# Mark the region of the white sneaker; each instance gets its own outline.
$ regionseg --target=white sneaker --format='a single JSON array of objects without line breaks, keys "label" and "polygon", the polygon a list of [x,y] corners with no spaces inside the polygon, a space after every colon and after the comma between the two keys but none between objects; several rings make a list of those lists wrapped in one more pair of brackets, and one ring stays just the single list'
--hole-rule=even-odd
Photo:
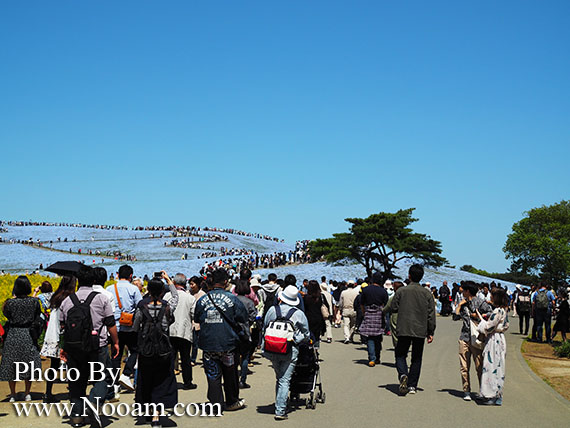
[{"label": "white sneaker", "polygon": [[29,394],[25,395],[24,401],[25,400],[27,402],[31,401],[32,399],[30,394]]},{"label": "white sneaker", "polygon": [[471,394],[469,392],[465,392],[464,395],[463,400],[466,401],[472,401]]},{"label": "white sneaker", "polygon": [[408,389],[408,393],[411,394],[416,394],[416,392],[417,392],[415,387],[409,387]]},{"label": "white sneaker", "polygon": [[14,403],[16,401],[16,397],[15,395],[11,395],[9,401],[10,403]]},{"label": "white sneaker", "polygon": [[135,389],[129,377],[123,374],[122,374],[119,379],[119,382],[122,386],[131,391],[135,391],[133,390]]}]

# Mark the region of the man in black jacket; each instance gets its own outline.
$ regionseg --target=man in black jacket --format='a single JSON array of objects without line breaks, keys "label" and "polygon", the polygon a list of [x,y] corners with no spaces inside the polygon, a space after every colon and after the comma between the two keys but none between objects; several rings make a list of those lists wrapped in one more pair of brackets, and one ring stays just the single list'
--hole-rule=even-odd
[{"label": "man in black jacket", "polygon": [[[436,324],[435,306],[433,297],[429,289],[422,287],[419,283],[423,277],[424,271],[421,265],[415,264],[409,268],[409,285],[399,288],[394,297],[391,307],[391,311],[398,314],[397,332],[398,342],[395,350],[396,366],[400,383],[399,391],[400,395],[415,394],[420,375],[422,358],[425,339],[430,343],[432,342]],[[412,349],[412,356],[409,371],[406,359],[411,344]]]}]

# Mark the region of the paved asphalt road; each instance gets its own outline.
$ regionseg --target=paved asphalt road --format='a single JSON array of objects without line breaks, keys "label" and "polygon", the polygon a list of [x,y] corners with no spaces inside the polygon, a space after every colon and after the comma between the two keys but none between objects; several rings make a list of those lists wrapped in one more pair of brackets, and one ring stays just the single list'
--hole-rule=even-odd
[{"label": "paved asphalt road", "polygon": [[[209,426],[238,428],[270,426],[274,424],[319,427],[351,426],[356,427],[446,427],[461,428],[487,426],[492,427],[546,427],[553,428],[570,426],[570,404],[530,371],[519,352],[522,337],[512,332],[507,333],[508,350],[506,382],[503,407],[480,406],[473,402],[463,402],[457,350],[457,342],[460,324],[449,319],[439,318],[434,343],[425,347],[419,394],[403,397],[397,395],[397,381],[391,339],[386,337],[382,364],[373,368],[368,368],[365,347],[358,345],[346,345],[341,342],[342,329],[334,329],[335,343],[322,345],[321,356],[324,360],[321,364],[323,384],[327,399],[325,404],[318,404],[315,410],[308,410],[303,407],[292,412],[288,421],[278,422],[273,421],[274,375],[266,360],[258,358],[248,381],[253,387],[241,392],[249,407],[233,413],[227,412],[220,418],[200,418],[180,417],[165,421],[164,426]],[[11,404],[4,401],[0,404],[0,428],[65,426],[59,417],[16,417]],[[180,391],[179,401],[186,403],[205,401],[206,389],[205,375],[200,367],[195,367],[194,376],[199,388],[195,391]],[[133,427],[136,421],[129,417],[106,420],[106,425],[114,428]],[[132,402],[133,394],[121,394],[122,401]],[[39,385],[32,390],[40,392],[43,387]]]}]

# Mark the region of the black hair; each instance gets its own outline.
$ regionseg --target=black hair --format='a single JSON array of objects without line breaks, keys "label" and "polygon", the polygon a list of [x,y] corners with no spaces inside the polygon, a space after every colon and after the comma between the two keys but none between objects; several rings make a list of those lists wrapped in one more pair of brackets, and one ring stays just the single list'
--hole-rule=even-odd
[{"label": "black hair", "polygon": [[384,276],[382,273],[377,271],[372,275],[372,283],[375,284],[382,285]]},{"label": "black hair", "polygon": [[245,268],[240,271],[240,279],[243,280],[250,280],[251,276],[252,278],[252,273],[250,269],[246,268]]},{"label": "black hair", "polygon": [[63,276],[57,289],[52,296],[50,300],[50,306],[52,309],[59,308],[61,304],[68,296],[76,291],[77,282],[77,278],[73,276]]},{"label": "black hair", "polygon": [[222,285],[228,280],[229,276],[225,269],[220,268],[215,270],[212,273],[212,284],[215,285],[217,284]]},{"label": "black hair", "polygon": [[276,282],[277,280],[277,275],[274,273],[270,273],[268,276],[268,281],[272,282]]},{"label": "black hair", "polygon": [[95,279],[95,284],[99,285],[104,286],[107,279],[107,272],[105,268],[101,267],[97,267],[93,268]]},{"label": "black hair", "polygon": [[14,283],[13,291],[13,295],[17,297],[26,297],[31,293],[32,289],[31,284],[27,276],[22,275],[17,277]]},{"label": "black hair", "polygon": [[314,301],[318,300],[321,294],[321,291],[319,283],[315,280],[310,280],[307,286],[307,295],[311,297]]},{"label": "black hair", "polygon": [[477,293],[478,289],[477,284],[472,281],[464,281],[461,286],[464,291],[468,291],[471,296],[474,297]]},{"label": "black hair", "polygon": [[131,266],[127,265],[123,265],[119,268],[118,273],[119,279],[124,279],[128,280],[133,274],[133,269]]},{"label": "black hair", "polygon": [[326,277],[324,276],[321,277],[321,282],[326,282]]},{"label": "black hair", "polygon": [[291,285],[297,286],[296,285],[296,278],[293,274],[289,274],[285,276],[284,281],[285,287]]},{"label": "black hair", "polygon": [[95,276],[94,271],[90,266],[82,265],[79,269],[76,275],[78,282],[78,287],[92,287],[95,281]]},{"label": "black hair", "polygon": [[424,270],[422,266],[418,264],[413,264],[409,269],[409,274],[411,281],[418,283],[420,282],[424,275]]},{"label": "black hair", "polygon": [[147,285],[147,289],[153,301],[156,302],[161,299],[164,287],[162,280],[157,278],[154,278],[149,281]]},{"label": "black hair", "polygon": [[40,289],[42,293],[46,293],[54,291],[53,290],[53,288],[50,282],[48,281],[44,281],[41,286]]},{"label": "black hair", "polygon": [[192,276],[188,281],[189,283],[193,283],[192,282],[200,286],[202,279],[201,277],[196,276]]},{"label": "black hair", "polygon": [[237,295],[243,295],[241,296],[249,295],[251,292],[251,288],[248,281],[246,280],[240,279],[239,281],[238,279],[235,289],[235,291]]}]

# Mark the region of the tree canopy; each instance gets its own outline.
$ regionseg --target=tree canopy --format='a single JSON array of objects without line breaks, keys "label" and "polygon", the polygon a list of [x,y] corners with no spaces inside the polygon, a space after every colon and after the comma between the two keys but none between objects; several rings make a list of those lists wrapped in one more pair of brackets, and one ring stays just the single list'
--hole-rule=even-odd
[{"label": "tree canopy", "polygon": [[383,213],[373,214],[366,218],[348,218],[344,220],[351,224],[349,232],[333,234],[332,238],[316,239],[309,244],[309,251],[313,260],[323,258],[329,262],[335,262],[345,259],[353,260],[364,266],[369,277],[376,271],[382,272],[385,279],[394,279],[398,277],[393,272],[398,262],[408,259],[417,261],[427,266],[441,266],[448,261],[441,256],[441,243],[424,234],[414,232],[409,226],[418,220],[412,217],[413,207],[393,213]]},{"label": "tree canopy", "polygon": [[570,279],[570,201],[562,201],[556,204],[534,208],[525,213],[525,217],[513,225],[511,234],[509,234],[503,250],[507,259],[512,260],[511,271],[539,275],[541,279],[553,285],[561,285]]}]

